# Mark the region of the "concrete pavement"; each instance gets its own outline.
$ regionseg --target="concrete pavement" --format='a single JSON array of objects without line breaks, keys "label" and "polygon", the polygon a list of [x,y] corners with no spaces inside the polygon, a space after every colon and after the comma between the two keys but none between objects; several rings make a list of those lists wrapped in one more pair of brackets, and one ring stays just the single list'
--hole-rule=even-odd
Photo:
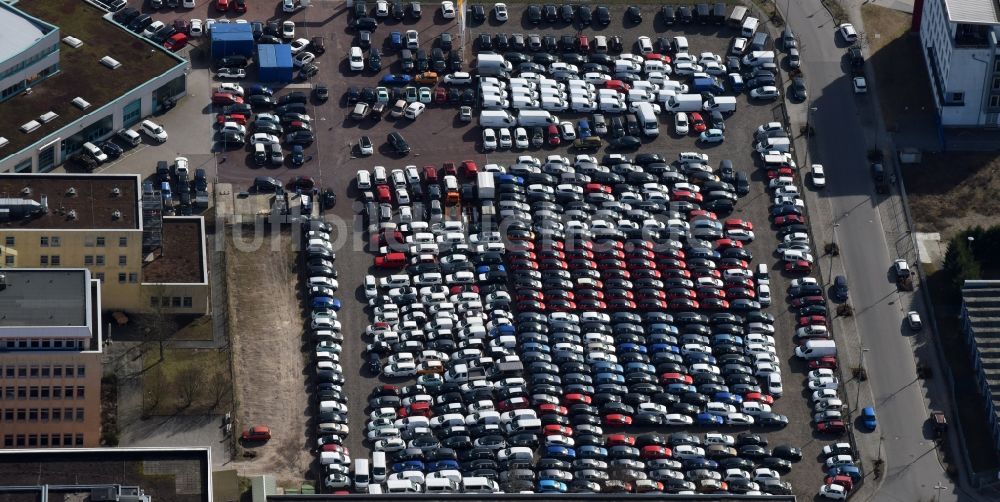
[{"label": "concrete pavement", "polygon": [[[893,259],[902,257],[915,262],[915,249],[909,235],[902,203],[896,193],[887,196],[874,194],[866,152],[876,144],[891,152],[873,93],[860,97],[854,95],[842,61],[844,45],[836,36],[834,22],[818,0],[806,0],[785,5],[785,18],[801,39],[803,66],[812,97],[804,105],[788,107],[794,134],[807,122],[817,131],[799,162],[825,164],[828,175],[827,190],[806,196],[818,249],[830,241],[839,243],[839,257],[824,256],[819,260],[824,279],[845,274],[850,284],[855,316],[834,320],[845,378],[850,378],[850,368],[864,364],[869,378],[866,382],[849,381],[843,390],[853,417],[861,407],[876,406],[880,425],[874,433],[854,432],[866,471],[871,474],[876,458],[885,460],[882,479],[868,478],[856,497],[866,500],[968,500],[944,473],[927,428],[928,408],[950,409],[941,399],[948,395],[941,378],[926,380],[917,379],[915,355],[928,351],[929,338],[914,336],[903,328],[904,313],[910,309],[921,310],[919,296],[897,291],[889,273]],[[849,6],[850,15],[857,26],[860,2]],[[926,356],[920,363],[940,367],[936,358]]]}]

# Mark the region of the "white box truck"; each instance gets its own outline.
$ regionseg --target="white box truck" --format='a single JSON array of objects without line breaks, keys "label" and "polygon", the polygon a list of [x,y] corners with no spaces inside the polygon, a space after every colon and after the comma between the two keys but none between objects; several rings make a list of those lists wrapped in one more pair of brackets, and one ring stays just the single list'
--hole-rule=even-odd
[{"label": "white box truck", "polygon": [[795,348],[795,353],[799,358],[806,359],[815,359],[826,356],[836,356],[836,343],[832,340],[808,340],[802,345]]},{"label": "white box truck", "polygon": [[667,99],[666,106],[666,110],[672,112],[693,112],[702,110],[703,102],[700,94],[678,94]]},{"label": "white box truck", "polygon": [[652,105],[647,102],[635,103],[635,110],[639,123],[643,130],[644,135],[651,137],[659,136],[659,129],[658,118]]}]

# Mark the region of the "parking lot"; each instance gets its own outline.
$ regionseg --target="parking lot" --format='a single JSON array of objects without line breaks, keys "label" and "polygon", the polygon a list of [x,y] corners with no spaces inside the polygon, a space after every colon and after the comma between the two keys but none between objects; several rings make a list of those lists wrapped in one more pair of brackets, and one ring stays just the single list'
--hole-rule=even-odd
[{"label": "parking lot", "polygon": [[[219,181],[248,186],[256,176],[269,175],[286,182],[293,176],[312,176],[322,187],[332,187],[341,197],[339,205],[326,215],[350,231],[346,246],[338,249],[337,264],[343,307],[339,314],[345,337],[341,362],[346,378],[343,390],[350,400],[349,415],[352,431],[345,443],[357,458],[371,446],[362,442],[367,414],[364,406],[373,387],[380,382],[400,383],[400,379],[370,378],[363,368],[365,340],[358,336],[369,324],[369,313],[363,311],[362,272],[370,267],[373,255],[363,250],[364,227],[358,214],[363,206],[354,202],[359,194],[352,186],[356,170],[381,165],[390,170],[408,165],[441,167],[444,163],[471,160],[482,166],[489,164],[511,165],[520,154],[542,158],[555,154],[574,157],[565,144],[525,150],[483,153],[480,143],[481,135],[476,119],[469,124],[458,121],[458,106],[431,104],[417,120],[387,117],[379,121],[349,119],[350,107],[340,99],[350,87],[375,87],[382,76],[400,70],[397,52],[384,53],[382,72],[350,73],[345,57],[353,43],[354,31],[346,27],[352,17],[347,8],[321,3],[287,16],[263,4],[251,3],[249,12],[239,17],[252,20],[291,19],[297,23],[297,37],[326,36],[326,53],[319,58],[320,75],[277,92],[278,96],[294,90],[309,90],[312,84],[323,82],[330,86],[331,100],[323,105],[311,99],[308,105],[317,139],[305,152],[309,160],[301,167],[257,168],[247,151],[227,151],[227,162],[218,170]],[[783,480],[791,481],[798,496],[811,498],[822,481],[823,471],[816,459],[826,439],[812,435],[810,403],[799,394],[806,366],[792,355],[795,316],[784,310],[783,296],[789,284],[772,253],[778,242],[769,225],[769,199],[764,171],[756,169],[752,153],[753,131],[763,123],[781,119],[780,102],[749,103],[746,93],[738,96],[737,112],[726,121],[725,142],[707,147],[697,146],[695,135],[676,136],[669,113],[661,115],[659,137],[654,140],[645,139],[639,153],[658,153],[670,162],[681,152],[697,151],[708,154],[713,168],[723,159],[731,159],[738,170],[751,176],[750,194],[742,197],[730,217],[748,220],[755,225],[756,239],[748,247],[757,262],[772,265],[771,284],[774,305],[765,311],[774,315],[776,344],[785,384],[785,396],[774,403],[774,411],[789,417],[790,425],[780,430],[766,430],[771,445],[788,444],[802,448],[804,457]],[[693,55],[707,51],[726,55],[734,32],[733,28],[695,25],[666,27],[650,6],[644,6],[644,22],[627,28],[623,22],[624,7],[612,7],[612,24],[604,29],[588,29],[594,34],[619,35],[628,48],[641,34],[653,37],[687,35]],[[463,53],[467,69],[474,60],[473,42],[480,33],[538,33],[544,35],[576,35],[580,28],[566,24],[532,26],[523,19],[521,6],[510,6],[510,20],[503,24],[491,20],[465,29]],[[419,30],[421,47],[428,48],[443,31],[454,34],[457,44],[462,38],[455,20],[443,20],[435,4],[427,4],[422,20],[389,21],[376,32],[373,46],[379,46],[390,31]],[[413,149],[404,159],[393,154],[384,139],[393,131],[402,133]],[[665,432],[717,430],[729,434],[746,431],[765,431],[758,427],[721,426],[715,429],[671,427]],[[358,157],[354,147],[362,134],[372,138],[376,152],[370,157]],[[166,19],[215,15],[208,3],[191,12],[156,14]],[[562,111],[559,118],[575,122],[586,116]],[[205,120],[215,120],[211,110]],[[636,433],[651,430],[636,428]]]}]

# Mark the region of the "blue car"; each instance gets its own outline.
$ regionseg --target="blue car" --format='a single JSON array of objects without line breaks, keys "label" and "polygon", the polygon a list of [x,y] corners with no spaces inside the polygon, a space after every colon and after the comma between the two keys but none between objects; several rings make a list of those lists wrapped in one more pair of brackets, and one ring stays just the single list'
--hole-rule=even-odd
[{"label": "blue car", "polygon": [[248,95],[254,95],[273,96],[273,90],[266,86],[258,84],[254,84],[247,88]]},{"label": "blue car", "polygon": [[543,479],[538,481],[538,493],[565,493],[569,490],[565,483],[556,480],[548,479]]},{"label": "blue car", "polygon": [[680,348],[676,344],[658,343],[649,347],[653,353],[660,353],[662,352],[667,353],[680,354]]},{"label": "blue car", "polygon": [[403,48],[402,36],[401,32],[394,31],[390,33],[390,47],[396,50],[399,50]]},{"label": "blue car", "polygon": [[311,307],[314,309],[330,309],[335,311],[339,311],[343,305],[339,299],[328,297],[317,297],[312,299]]},{"label": "blue car", "polygon": [[603,460],[608,458],[608,450],[604,447],[592,445],[584,445],[577,448],[577,453],[580,458],[589,458]]},{"label": "blue car", "polygon": [[522,177],[508,174],[496,174],[495,177],[496,181],[501,184],[506,183],[510,183],[518,185],[524,185],[524,180]]},{"label": "blue car", "polygon": [[458,462],[454,460],[446,459],[444,460],[428,462],[426,466],[428,472],[435,472],[443,470],[458,470],[460,467]]},{"label": "blue car", "polygon": [[873,407],[866,407],[862,409],[861,416],[863,426],[869,431],[874,431],[877,427],[877,420],[876,413]]},{"label": "blue car", "polygon": [[545,449],[544,456],[566,461],[573,461],[576,457],[576,453],[574,449],[561,446],[549,446]]},{"label": "blue car", "polygon": [[688,364],[703,363],[714,365],[717,365],[717,362],[714,356],[708,354],[697,352],[692,352],[684,356],[685,360]]},{"label": "blue car", "polygon": [[618,345],[618,354],[631,352],[645,354],[647,353],[647,348],[643,345],[632,343],[626,343]]},{"label": "blue car", "polygon": [[708,425],[710,426],[723,425],[724,421],[722,417],[720,416],[709,413],[700,413],[695,416],[695,425]]},{"label": "blue car", "polygon": [[697,388],[692,385],[680,383],[671,383],[666,386],[665,391],[671,394],[682,394],[688,392],[696,392]]},{"label": "blue car", "polygon": [[494,271],[505,272],[505,267],[502,265],[482,265],[476,268],[477,274],[485,274],[491,272],[489,271]]},{"label": "blue car", "polygon": [[399,473],[400,472],[415,470],[416,471],[424,471],[425,467],[424,463],[418,460],[411,460],[394,464],[393,464],[392,468],[393,472]]},{"label": "blue car", "polygon": [[701,457],[684,459],[682,462],[684,470],[705,469],[714,470],[718,469],[718,465],[715,461]]},{"label": "blue car", "polygon": [[713,401],[715,401],[733,405],[737,405],[743,402],[742,396],[726,392],[718,392],[713,397]]},{"label": "blue car", "polygon": [[585,138],[590,137],[592,134],[588,120],[582,119],[577,122],[578,133],[578,137],[582,139]]},{"label": "blue car", "polygon": [[517,332],[513,324],[502,324],[495,327],[490,330],[489,336],[494,337],[506,335],[513,335]]},{"label": "blue car", "polygon": [[381,79],[381,83],[388,85],[404,85],[409,83],[412,81],[412,77],[410,75],[400,74],[387,74]]},{"label": "blue car", "polygon": [[855,482],[859,481],[862,477],[859,467],[848,465],[831,468],[827,472],[827,476],[845,475],[850,476],[853,481]]}]

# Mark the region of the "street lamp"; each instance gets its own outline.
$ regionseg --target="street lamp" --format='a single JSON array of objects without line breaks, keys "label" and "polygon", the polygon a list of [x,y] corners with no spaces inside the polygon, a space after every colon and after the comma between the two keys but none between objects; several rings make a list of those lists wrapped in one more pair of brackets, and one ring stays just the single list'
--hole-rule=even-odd
[{"label": "street lamp", "polygon": [[[865,373],[865,369],[864,360],[865,354],[871,349],[863,348],[862,346],[861,353],[860,361],[859,370],[860,368],[859,375],[860,375]],[[864,381],[859,378],[859,381],[857,385],[857,389],[855,406],[855,410],[857,410],[859,406],[860,395],[861,387],[861,381]]]},{"label": "street lamp", "polygon": [[967,237],[968,245],[970,252],[973,250],[973,244],[975,240],[975,236],[970,235],[968,236]]}]

